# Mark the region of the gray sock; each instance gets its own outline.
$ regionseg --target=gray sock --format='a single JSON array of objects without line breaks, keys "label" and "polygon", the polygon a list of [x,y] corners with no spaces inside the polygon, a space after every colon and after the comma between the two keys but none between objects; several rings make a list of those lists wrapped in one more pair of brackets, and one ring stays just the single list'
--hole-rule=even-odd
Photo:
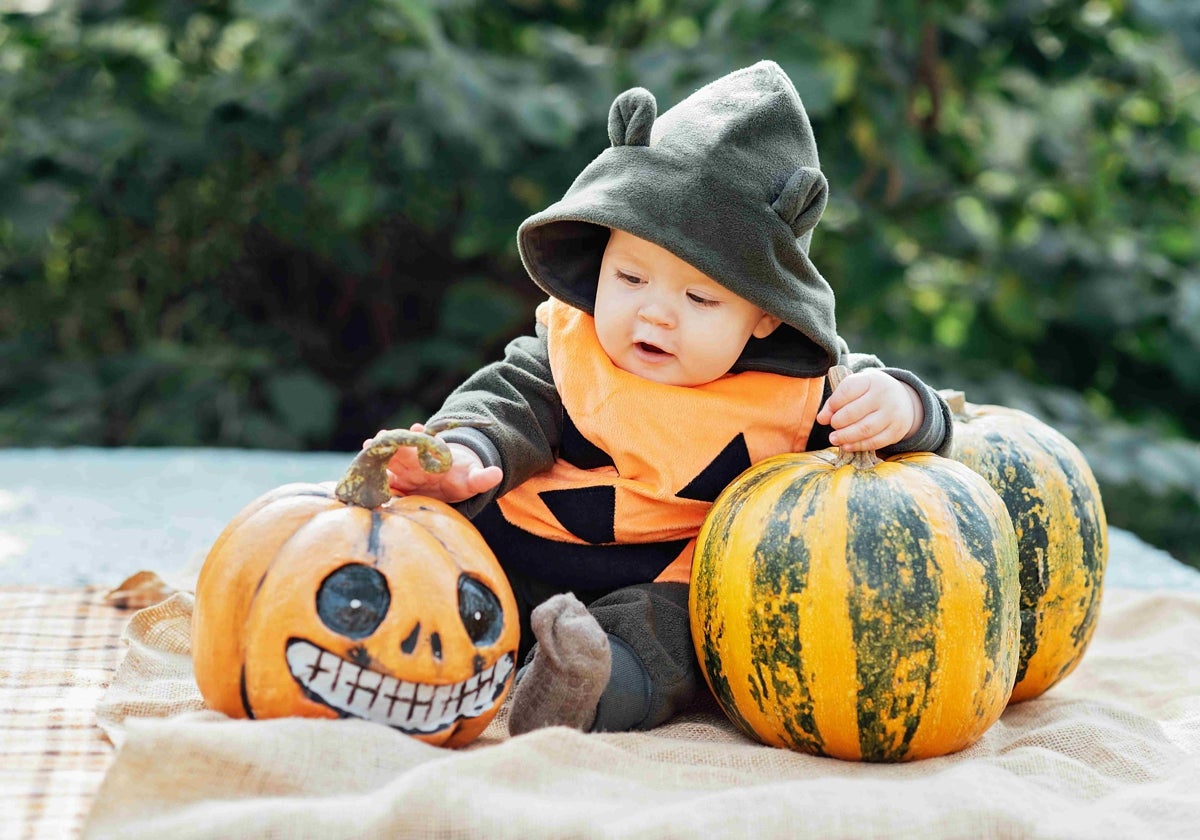
[{"label": "gray sock", "polygon": [[587,730],[595,719],[598,701],[610,677],[611,659],[608,636],[573,593],[563,593],[554,596],[535,608],[531,615],[531,625],[538,644],[533,660],[526,666],[514,690],[513,703],[509,718],[510,734],[518,735],[543,727],[561,725]]}]

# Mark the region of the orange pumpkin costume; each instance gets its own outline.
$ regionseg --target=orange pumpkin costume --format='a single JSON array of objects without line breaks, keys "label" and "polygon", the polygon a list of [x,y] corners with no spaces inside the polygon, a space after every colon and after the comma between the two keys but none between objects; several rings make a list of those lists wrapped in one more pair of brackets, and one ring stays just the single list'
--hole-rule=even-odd
[{"label": "orange pumpkin costume", "polygon": [[[602,350],[590,315],[551,299],[538,308],[538,320],[548,327],[548,359],[561,397],[566,428],[559,454],[551,467],[524,482],[498,500],[499,511],[507,522],[543,540],[586,546],[617,544],[659,544],[669,575],[633,560],[633,570],[621,570],[619,555],[604,579],[590,579],[590,588],[644,582],[650,572],[660,580],[688,581],[693,540],[712,502],[730,481],[751,464],[778,453],[803,451],[822,397],[823,380],[752,371],[727,376],[701,386],[685,388],[651,382],[617,368]],[[578,573],[541,568],[542,572],[566,581],[582,579]],[[571,562],[550,546],[551,562]],[[593,564],[604,557],[603,549],[593,554]]]}]

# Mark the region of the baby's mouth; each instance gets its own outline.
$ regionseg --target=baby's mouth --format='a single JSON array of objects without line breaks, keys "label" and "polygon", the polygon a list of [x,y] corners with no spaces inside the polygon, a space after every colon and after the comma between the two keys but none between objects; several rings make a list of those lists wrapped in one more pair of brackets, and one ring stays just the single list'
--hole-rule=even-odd
[{"label": "baby's mouth", "polygon": [[636,347],[643,352],[654,355],[670,355],[668,352],[657,346],[646,342],[637,342]]}]

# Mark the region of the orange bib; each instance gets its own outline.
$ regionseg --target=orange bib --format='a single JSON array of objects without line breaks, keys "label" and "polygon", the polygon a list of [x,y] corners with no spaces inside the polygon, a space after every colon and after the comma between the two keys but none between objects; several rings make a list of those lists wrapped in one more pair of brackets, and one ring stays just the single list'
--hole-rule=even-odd
[{"label": "orange bib", "polygon": [[[591,315],[552,299],[538,306],[538,320],[547,325],[550,367],[563,404],[564,430],[557,460],[549,470],[533,477],[498,499],[499,508],[509,523],[544,539],[578,544],[649,543],[694,538],[716,495],[745,468],[771,455],[804,450],[822,396],[823,380],[797,378],[762,372],[741,372],[695,387],[666,385],[646,380],[617,368],[600,347]],[[687,581],[692,546],[690,542],[659,579]]]}]

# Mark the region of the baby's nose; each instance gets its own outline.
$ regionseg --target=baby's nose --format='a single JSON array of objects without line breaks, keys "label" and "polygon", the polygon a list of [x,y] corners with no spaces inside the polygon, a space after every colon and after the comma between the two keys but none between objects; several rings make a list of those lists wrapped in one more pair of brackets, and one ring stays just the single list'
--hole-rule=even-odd
[{"label": "baby's nose", "polygon": [[657,302],[648,302],[639,309],[639,317],[644,321],[652,325],[657,326],[669,327],[673,324],[674,320],[669,308]]}]

